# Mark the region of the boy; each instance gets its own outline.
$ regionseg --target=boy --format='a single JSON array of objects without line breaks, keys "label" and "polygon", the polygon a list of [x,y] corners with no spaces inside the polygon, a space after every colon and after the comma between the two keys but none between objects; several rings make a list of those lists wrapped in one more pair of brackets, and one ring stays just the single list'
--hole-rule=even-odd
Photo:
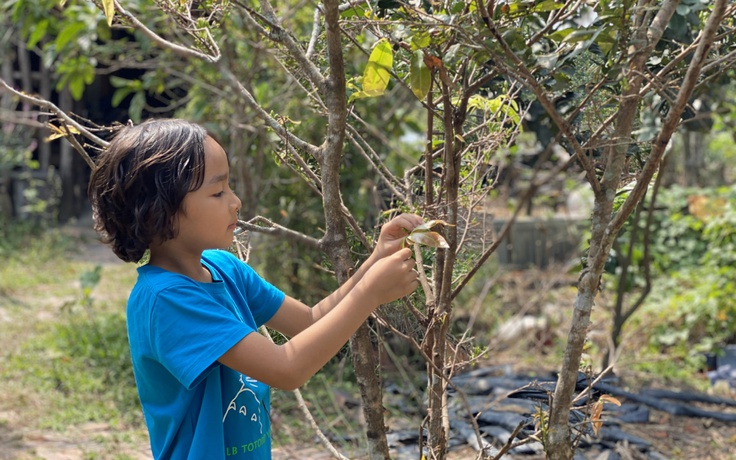
[{"label": "boy", "polygon": [[[410,249],[401,247],[402,238],[423,220],[416,215],[401,215],[383,226],[374,252],[346,283],[312,308],[280,291],[227,251],[217,250],[231,245],[241,202],[229,187],[229,164],[225,151],[202,127],[182,120],[152,120],[139,125],[123,127],[99,158],[87,189],[92,204],[96,230],[122,260],[136,263],[149,251],[149,262],[138,268],[138,279],[129,298],[127,310],[128,333],[136,382],[150,436],[152,451],[156,459],[219,459],[230,458],[271,459],[269,386],[290,390],[301,386],[335,355],[376,307],[411,293],[418,286]],[[263,324],[292,338],[286,343],[278,346],[256,331]]]}]

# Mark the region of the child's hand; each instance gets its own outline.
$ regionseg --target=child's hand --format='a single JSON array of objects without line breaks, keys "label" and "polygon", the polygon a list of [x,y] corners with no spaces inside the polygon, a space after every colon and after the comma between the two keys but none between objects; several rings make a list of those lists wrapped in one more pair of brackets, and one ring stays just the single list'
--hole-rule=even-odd
[{"label": "child's hand", "polygon": [[401,214],[385,224],[381,229],[374,253],[379,259],[390,255],[402,248],[402,243],[405,237],[410,234],[414,228],[424,223],[422,218],[413,214]]},{"label": "child's hand", "polygon": [[404,248],[379,260],[369,268],[359,283],[363,288],[365,293],[373,298],[378,305],[387,303],[412,293],[418,287],[418,276],[414,268],[416,263],[412,258],[412,249]]}]

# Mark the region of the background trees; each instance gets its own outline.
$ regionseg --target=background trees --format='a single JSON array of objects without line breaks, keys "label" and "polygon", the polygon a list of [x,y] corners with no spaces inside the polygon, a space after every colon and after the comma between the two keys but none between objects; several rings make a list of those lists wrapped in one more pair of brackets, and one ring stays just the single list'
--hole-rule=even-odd
[{"label": "background trees", "polygon": [[[704,180],[705,150],[696,147],[714,125],[724,132],[733,122],[731,101],[717,96],[734,89],[733,1],[647,1],[369,2],[156,2],[156,10],[141,2],[102,1],[100,10],[85,2],[41,5],[35,0],[9,2],[13,20],[3,23],[22,56],[30,57],[48,75],[35,86],[12,72],[28,75],[21,66],[3,73],[6,107],[35,103],[9,88],[13,86],[51,101],[56,87],[60,112],[77,114],[78,127],[56,114],[49,121],[91,157],[107,135],[103,125],[170,113],[203,122],[230,151],[249,230],[283,236],[259,260],[266,266],[277,266],[270,279],[292,283],[294,294],[313,300],[335,282],[312,269],[313,261],[323,262],[341,283],[371,244],[374,226],[394,210],[417,212],[440,223],[449,248],[415,250],[425,269],[421,292],[390,311],[382,311],[351,340],[353,363],[363,396],[370,457],[389,458],[372,326],[379,325],[406,339],[427,362],[427,457],[444,458],[449,432],[445,402],[452,375],[464,364],[476,358],[464,336],[452,339],[450,332],[457,295],[471,282],[510,231],[514,217],[537,206],[539,191],[564,193],[564,183],[586,184],[595,199],[572,324],[549,419],[545,444],[551,458],[572,457],[568,413],[593,306],[604,273],[614,254],[623,267],[639,267],[645,274],[650,255],[634,257],[636,230],[656,204],[653,185],[674,133],[681,132],[682,161],[668,164],[683,169],[689,186]],[[620,268],[612,342],[615,348],[621,328],[638,306],[624,301],[628,291],[646,296],[652,286],[631,287],[632,270]],[[481,227],[488,205],[510,196],[512,219],[480,246],[471,244],[471,233]],[[66,146],[58,162],[65,188],[84,173],[69,166],[72,150]],[[102,95],[92,104],[74,105],[87,91]],[[629,244],[617,237],[630,229]]]}]

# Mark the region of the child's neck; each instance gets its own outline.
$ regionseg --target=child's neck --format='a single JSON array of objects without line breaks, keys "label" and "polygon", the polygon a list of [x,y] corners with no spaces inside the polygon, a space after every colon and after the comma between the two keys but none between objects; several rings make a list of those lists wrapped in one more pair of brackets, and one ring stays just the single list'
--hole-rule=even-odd
[{"label": "child's neck", "polygon": [[173,252],[167,251],[162,248],[156,248],[152,247],[149,265],[155,266],[176,273],[189,277],[198,282],[212,282],[212,276],[208,269],[203,266],[201,262],[201,253],[197,254],[189,254],[178,252]]}]

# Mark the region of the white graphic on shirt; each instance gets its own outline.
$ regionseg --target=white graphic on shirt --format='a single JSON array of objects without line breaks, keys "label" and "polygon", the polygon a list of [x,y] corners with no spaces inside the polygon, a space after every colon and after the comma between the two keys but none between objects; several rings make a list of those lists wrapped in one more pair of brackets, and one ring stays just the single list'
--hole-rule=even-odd
[{"label": "white graphic on shirt", "polygon": [[244,392],[246,399],[250,394],[255,402],[251,407],[256,408],[257,412],[250,414],[250,420],[259,424],[259,428],[261,435],[263,432],[263,426],[261,420],[261,412],[262,404],[253,388],[256,388],[257,381],[241,374],[239,380],[241,384],[241,388],[230,402],[226,411],[223,417],[223,424],[231,410],[246,417],[249,417],[248,410],[244,400],[239,406],[238,399]]}]

